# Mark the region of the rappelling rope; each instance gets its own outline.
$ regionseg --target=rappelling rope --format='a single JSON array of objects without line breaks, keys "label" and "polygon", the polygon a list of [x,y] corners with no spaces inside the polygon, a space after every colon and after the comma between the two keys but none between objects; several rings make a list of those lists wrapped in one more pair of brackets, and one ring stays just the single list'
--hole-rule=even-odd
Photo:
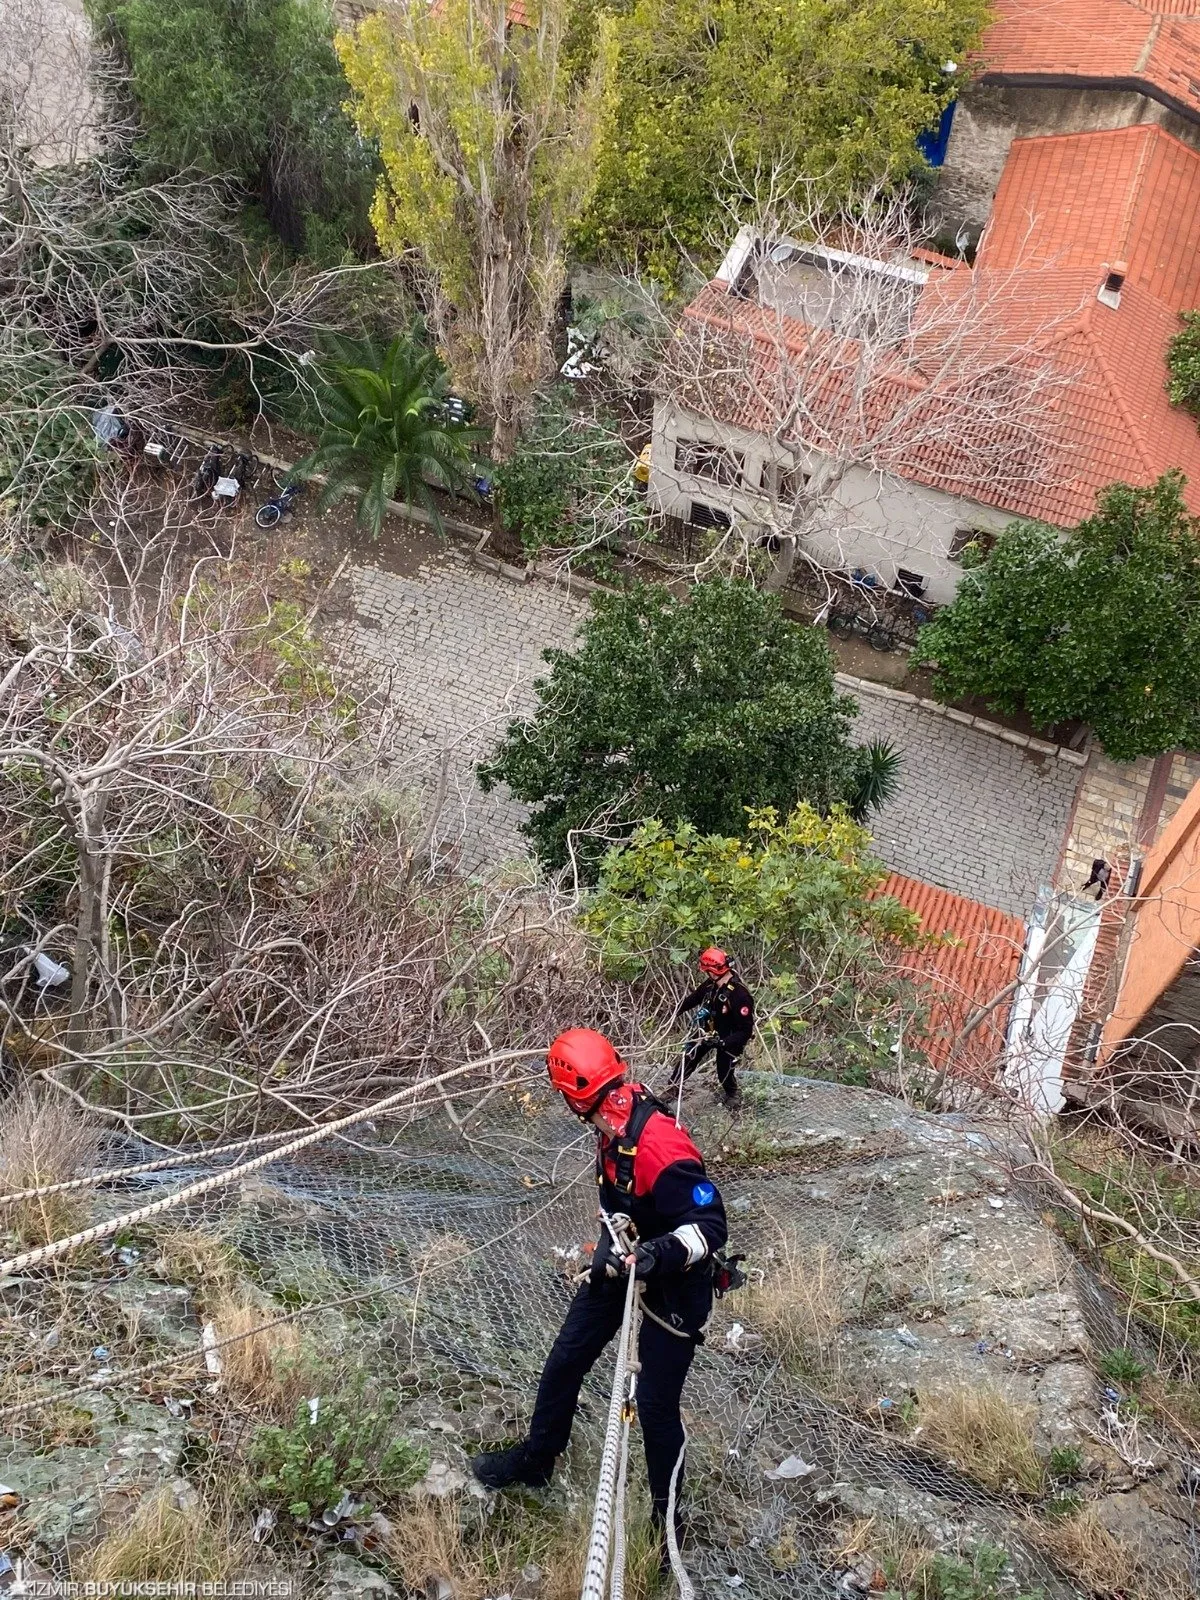
[{"label": "rappelling rope", "polygon": [[[616,1360],[592,1523],[581,1591],[581,1600],[604,1600],[613,1538],[618,1471],[623,1441],[627,1450],[629,1422],[627,1384],[631,1362],[636,1369],[636,1345],[639,1317],[641,1285],[631,1269],[628,1273],[622,1322],[617,1345]],[[625,1231],[630,1219],[624,1216],[612,1217],[602,1211],[601,1218],[611,1235],[621,1260],[633,1253]],[[623,1555],[623,1533],[618,1542]]]},{"label": "rappelling rope", "polygon": [[463,1064],[433,1077],[420,1080],[379,1101],[326,1124],[246,1162],[238,1164],[224,1172],[190,1185],[162,1199],[106,1222],[0,1262],[0,1277],[8,1276],[124,1230],[191,1200],[220,1188],[381,1113],[419,1093],[496,1061],[527,1056],[531,1051],[507,1051]]},{"label": "rappelling rope", "polygon": [[290,1129],[247,1138],[228,1144],[202,1148],[189,1152],[182,1151],[156,1160],[120,1168],[100,1170],[72,1179],[0,1194],[0,1207],[31,1199],[48,1196],[87,1187],[100,1186],[109,1182],[195,1163],[203,1164],[221,1156],[289,1138]]},{"label": "rappelling rope", "polygon": [[687,1446],[686,1429],[670,1480],[666,1521],[666,1538],[669,1561],[678,1585],[680,1600],[694,1600],[695,1591],[680,1554],[676,1524],[677,1491]]}]

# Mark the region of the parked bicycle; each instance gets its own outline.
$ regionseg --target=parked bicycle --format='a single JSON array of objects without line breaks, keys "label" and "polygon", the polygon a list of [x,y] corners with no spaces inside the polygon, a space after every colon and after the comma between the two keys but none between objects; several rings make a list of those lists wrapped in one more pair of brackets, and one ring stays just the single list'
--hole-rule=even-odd
[{"label": "parked bicycle", "polygon": [[830,603],[823,616],[829,629],[839,638],[862,637],[874,649],[882,653],[915,643],[921,626],[931,619],[932,611],[923,601],[925,582],[921,575],[899,568],[897,574],[898,589],[885,589],[876,575],[862,569],[855,569],[849,574],[848,585],[851,591],[865,596],[868,609],[861,610],[851,602]]},{"label": "parked bicycle", "polygon": [[224,448],[218,444],[210,444],[199,466],[191,481],[191,495],[193,499],[203,499],[214,489],[221,474],[221,465],[224,458]]},{"label": "parked bicycle", "polygon": [[267,529],[277,526],[284,518],[294,515],[294,502],[303,492],[304,484],[294,483],[286,483],[255,512],[255,522],[258,527]]},{"label": "parked bicycle", "polygon": [[227,475],[236,482],[240,489],[251,488],[256,481],[261,470],[261,462],[257,456],[246,452],[239,452],[234,458]]}]

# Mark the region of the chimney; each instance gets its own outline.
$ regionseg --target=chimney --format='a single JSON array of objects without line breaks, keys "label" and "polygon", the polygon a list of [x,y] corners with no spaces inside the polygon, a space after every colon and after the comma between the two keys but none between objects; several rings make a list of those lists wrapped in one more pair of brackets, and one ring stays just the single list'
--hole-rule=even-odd
[{"label": "chimney", "polygon": [[1121,293],[1128,271],[1128,265],[1124,260],[1113,262],[1107,266],[1105,278],[1103,284],[1097,293],[1097,298],[1104,304],[1115,310],[1119,307]]}]

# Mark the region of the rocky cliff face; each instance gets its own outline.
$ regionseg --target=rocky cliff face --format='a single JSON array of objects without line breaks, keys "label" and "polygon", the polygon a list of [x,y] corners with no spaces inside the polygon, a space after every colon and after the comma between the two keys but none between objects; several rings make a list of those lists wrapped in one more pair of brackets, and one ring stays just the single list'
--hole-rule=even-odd
[{"label": "rocky cliff face", "polygon": [[[791,1596],[894,1588],[929,1600],[985,1600],[1006,1592],[1190,1597],[1197,1585],[1196,1463],[1158,1415],[1099,1371],[1105,1354],[1137,1344],[1120,1311],[1008,1173],[1003,1128],[916,1112],[880,1094],[803,1080],[750,1077],[745,1115],[732,1122],[695,1086],[685,1109],[729,1205],[735,1248],[749,1255],[750,1286],[720,1305],[688,1383],[690,1566],[701,1594]],[[378,1534],[430,1502],[505,1527],[503,1506],[470,1496],[466,1466],[474,1449],[520,1432],[543,1354],[565,1306],[578,1244],[592,1232],[586,1150],[558,1147],[573,1135],[558,1118],[513,1116],[481,1150],[433,1119],[402,1136],[403,1154],[362,1145],[264,1174],[193,1223],[220,1232],[252,1272],[264,1312],[359,1292],[369,1299],[335,1324],[307,1317],[299,1325],[322,1337],[327,1382],[353,1358],[402,1396],[396,1422],[429,1465],[418,1484],[390,1500],[290,1529],[284,1515],[254,1559],[327,1561],[338,1595],[380,1586],[362,1559],[402,1587]],[[0,1547],[61,1571],[68,1544],[81,1551],[120,1522],[139,1493],[161,1485],[185,1505],[195,1459],[211,1474],[215,1437],[231,1472],[255,1422],[254,1405],[196,1362],[171,1376],[125,1383],[104,1373],[199,1345],[201,1320],[191,1289],[171,1282],[150,1237],[69,1273],[4,1283],[0,1347],[22,1383],[0,1389]],[[603,1364],[586,1388],[576,1439],[557,1486],[536,1503],[537,1516],[573,1516],[588,1502],[608,1386]],[[36,1425],[4,1417],[17,1391],[54,1398]],[[476,1594],[460,1574],[430,1571],[468,1600]],[[248,1530],[261,1509],[251,1496],[239,1503]],[[55,1330],[71,1327],[72,1351],[58,1346]]]}]

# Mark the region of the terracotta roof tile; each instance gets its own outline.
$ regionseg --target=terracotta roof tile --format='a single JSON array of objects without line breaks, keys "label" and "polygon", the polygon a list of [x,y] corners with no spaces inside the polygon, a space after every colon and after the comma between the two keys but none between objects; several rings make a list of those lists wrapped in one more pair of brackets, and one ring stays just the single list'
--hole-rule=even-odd
[{"label": "terracotta roof tile", "polygon": [[[926,934],[951,936],[947,943],[906,953],[903,964],[916,980],[927,983],[934,997],[922,1045],[935,1068],[947,1064],[955,1038],[972,1012],[995,998],[1018,974],[1026,931],[1022,920],[947,891],[893,872],[876,893],[895,898],[917,915]],[[1002,1003],[968,1039],[953,1060],[955,1073],[991,1082],[1003,1047],[1010,1004]]]},{"label": "terracotta roof tile", "polygon": [[1175,104],[1184,111],[1200,115],[1200,0],[1035,0],[996,0],[996,19],[986,33],[974,68],[981,81],[1071,80],[1096,83],[1139,85],[1145,92]]},{"label": "terracotta roof tile", "polygon": [[[964,402],[962,428],[912,428],[912,446],[881,422],[890,413],[919,419],[919,347],[904,370],[877,371],[861,411],[864,434],[877,429],[867,456],[877,468],[1017,514],[1068,526],[1093,512],[1098,491],[1116,480],[1145,485],[1173,467],[1185,472],[1187,504],[1200,515],[1200,432],[1191,417],[1167,401],[1165,349],[1179,327],[1178,310],[1200,307],[1200,156],[1154,126],[1014,142],[974,270],[932,273],[922,293],[916,319],[944,325],[957,300],[987,306],[987,332],[998,350],[1035,348],[1070,381],[1054,397],[1059,433],[1054,457],[1029,458],[1029,435],[1015,424],[1008,437],[969,438],[969,425],[980,412]],[[843,354],[841,376],[821,377],[819,332],[713,283],[688,308],[689,319],[740,333],[752,348],[742,369],[732,363],[718,415],[759,432],[787,407],[786,390],[800,381],[821,394],[823,414],[806,425],[805,442],[817,450],[845,442],[845,412],[838,394],[851,369]],[[1123,259],[1129,268],[1116,309],[1096,299],[1107,267]],[[942,378],[928,403],[954,410],[953,385]],[[979,309],[962,319],[979,324]]]},{"label": "terracotta roof tile", "polygon": [[980,249],[979,264],[1001,270],[1022,266],[1082,267],[1097,275],[1107,263],[1126,261],[1129,277],[1177,311],[1200,307],[1200,155],[1153,124],[1124,129],[1016,140],[1011,147]]}]

